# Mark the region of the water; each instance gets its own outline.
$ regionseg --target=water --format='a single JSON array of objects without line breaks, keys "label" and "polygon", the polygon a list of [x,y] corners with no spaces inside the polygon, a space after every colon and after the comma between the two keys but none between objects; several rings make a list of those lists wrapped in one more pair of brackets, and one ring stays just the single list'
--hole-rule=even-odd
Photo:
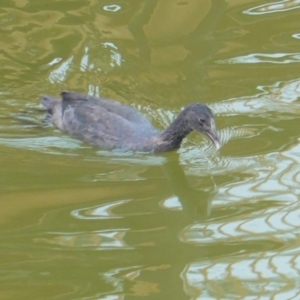
[{"label": "water", "polygon": [[[300,1],[219,1],[203,0],[171,1],[167,0],[145,1],[71,1],[5,0],[0,3],[1,82],[0,99],[0,231],[0,299],[187,299],[299,299],[300,258],[299,253],[300,206],[298,201],[300,177],[299,111],[300,103],[299,47],[300,43],[299,23]],[[117,99],[142,111],[158,129],[165,128],[186,104],[197,101],[207,103],[214,112],[224,147],[217,153],[210,140],[195,132],[187,138],[179,151],[163,154],[124,153],[93,148],[61,133],[46,122],[38,98],[43,93],[58,95],[61,90],[71,90]]]}]

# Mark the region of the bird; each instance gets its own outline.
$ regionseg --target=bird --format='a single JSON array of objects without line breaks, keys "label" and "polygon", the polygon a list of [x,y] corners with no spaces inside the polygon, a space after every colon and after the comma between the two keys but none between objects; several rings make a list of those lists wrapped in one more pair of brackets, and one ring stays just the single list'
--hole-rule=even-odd
[{"label": "bird", "polygon": [[42,96],[40,100],[45,109],[49,113],[52,124],[62,131],[93,146],[108,150],[117,149],[128,151],[157,152],[165,152],[175,150],[179,148],[183,139],[192,131],[197,131],[207,136],[213,143],[218,150],[221,146],[213,114],[209,107],[204,104],[198,103],[194,103],[187,106],[182,110],[169,127],[162,131],[157,130],[144,115],[133,107],[123,104],[117,101],[105,98],[100,98],[75,92],[63,91],[60,99],[47,95]]}]

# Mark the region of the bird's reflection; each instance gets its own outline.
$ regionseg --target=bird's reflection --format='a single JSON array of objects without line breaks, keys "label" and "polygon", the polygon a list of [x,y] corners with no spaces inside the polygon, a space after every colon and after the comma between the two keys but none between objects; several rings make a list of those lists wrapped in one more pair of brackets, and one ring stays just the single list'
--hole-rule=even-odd
[{"label": "bird's reflection", "polygon": [[182,209],[186,214],[186,215],[195,220],[202,221],[206,220],[210,214],[211,202],[215,194],[216,194],[217,188],[215,184],[212,180],[208,181],[207,178],[203,178],[203,184],[205,184],[198,189],[192,186],[191,185],[184,171],[183,166],[179,162],[179,154],[174,152],[169,155],[163,167],[164,172],[167,178],[168,184],[180,203]]}]

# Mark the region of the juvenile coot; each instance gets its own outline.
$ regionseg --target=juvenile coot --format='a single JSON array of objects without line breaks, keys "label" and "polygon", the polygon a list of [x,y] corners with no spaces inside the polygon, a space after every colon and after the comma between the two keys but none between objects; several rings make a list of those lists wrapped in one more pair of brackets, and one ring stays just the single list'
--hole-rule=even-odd
[{"label": "juvenile coot", "polygon": [[43,96],[40,101],[50,114],[52,123],[61,130],[71,135],[92,145],[101,147],[107,149],[122,148],[120,149],[152,152],[163,152],[178,149],[184,137],[194,130],[202,133],[208,136],[219,150],[221,144],[217,132],[214,118],[212,112],[206,105],[197,103],[191,104],[184,109],[167,129],[161,132],[154,128],[147,118],[134,108],[109,99],[98,98],[73,92],[61,92],[62,100],[57,99],[51,96]]}]

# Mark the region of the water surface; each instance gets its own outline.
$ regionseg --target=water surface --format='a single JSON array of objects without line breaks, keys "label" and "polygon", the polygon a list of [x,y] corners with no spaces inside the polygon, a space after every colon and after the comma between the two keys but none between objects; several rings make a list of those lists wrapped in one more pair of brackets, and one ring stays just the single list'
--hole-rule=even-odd
[{"label": "water surface", "polygon": [[[0,151],[1,155],[0,190],[0,299],[7,299],[248,299],[299,299],[300,258],[299,253],[300,206],[298,201],[300,177],[299,115],[300,111],[300,63],[299,1],[214,1],[210,0],[102,1],[55,1],[21,0],[0,2],[1,85],[0,96]],[[126,153],[96,149],[63,134],[47,123],[38,99],[42,93],[57,95],[63,90],[71,90],[115,99],[139,109],[160,129],[166,128],[186,104],[199,101],[208,104],[214,112],[224,147],[217,153],[209,140],[198,133],[191,134],[177,152],[161,154]]]}]

